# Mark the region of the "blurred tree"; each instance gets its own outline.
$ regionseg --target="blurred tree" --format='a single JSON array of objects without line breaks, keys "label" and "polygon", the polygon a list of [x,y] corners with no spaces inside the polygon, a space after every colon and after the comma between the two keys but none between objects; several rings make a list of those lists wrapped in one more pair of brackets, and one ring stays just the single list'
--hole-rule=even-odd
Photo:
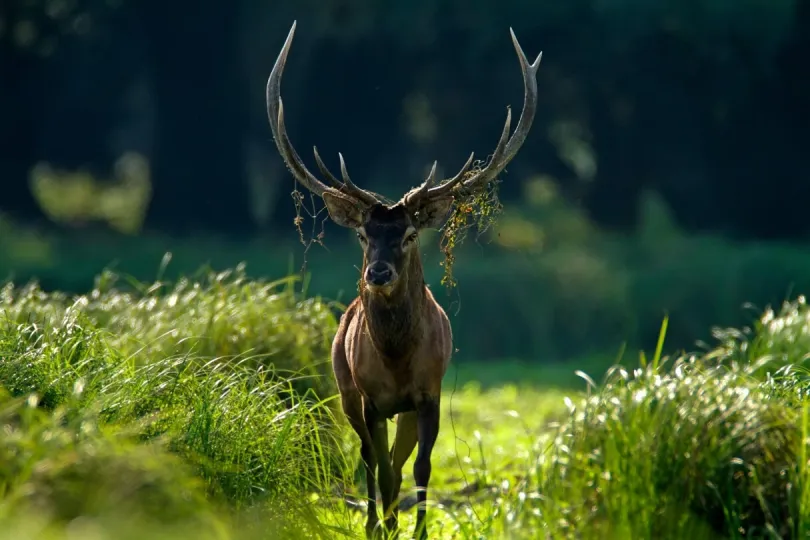
[{"label": "blurred tree", "polygon": [[804,66],[808,48],[808,0],[744,2],[737,0],[573,0],[568,2],[417,0],[404,4],[366,0],[202,1],[191,7],[149,0],[9,0],[0,4],[0,171],[6,183],[0,207],[28,220],[41,216],[28,187],[28,172],[40,161],[71,170],[86,168],[102,179],[121,154],[133,150],[149,159],[154,197],[145,222],[148,228],[177,232],[207,229],[242,235],[263,227],[289,234],[294,210],[288,194],[294,186],[274,148],[264,111],[264,84],[291,22],[300,22],[284,83],[290,136],[306,162],[314,167],[310,147],[316,144],[333,169],[340,150],[357,182],[393,197],[422,180],[429,163],[438,158],[441,173],[452,174],[471,150],[484,159],[493,148],[508,104],[519,111],[521,92],[519,74],[506,29],[512,25],[527,53],[546,52],[539,78],[540,101],[534,129],[501,188],[504,201],[520,202],[525,179],[538,173],[553,177],[566,197],[580,204],[600,225],[625,231],[636,228],[640,193],[650,189],[660,192],[686,231],[711,229],[748,237],[800,237],[809,231],[800,205],[810,194],[803,148],[807,147],[810,100]]},{"label": "blurred tree", "polygon": [[43,221],[43,214],[31,192],[31,173],[40,162],[50,162],[60,168],[83,169],[101,176],[126,149],[115,149],[108,143],[111,131],[122,124],[117,103],[132,85],[133,78],[129,72],[132,47],[116,47],[115,33],[126,29],[127,18],[121,16],[118,2],[105,0],[47,1],[30,0],[25,2],[11,2],[0,4],[0,67],[4,84],[0,85],[0,172],[6,179],[0,209],[20,219]]},{"label": "blurred tree", "polygon": [[156,119],[159,129],[153,162],[154,197],[147,216],[147,226],[165,231],[184,232],[199,229],[212,229],[229,233],[245,233],[252,227],[248,206],[248,194],[243,163],[242,135],[247,127],[246,82],[237,60],[239,56],[238,23],[239,3],[204,0],[195,3],[192,10],[187,4],[158,0],[143,0],[133,4],[147,42],[148,60],[155,93]]},{"label": "blurred tree", "polygon": [[42,59],[31,46],[36,36],[35,20],[41,20],[44,13],[31,12],[18,2],[3,2],[0,6],[0,82],[0,177],[3,187],[0,197],[0,211],[11,215],[17,219],[29,221],[44,221],[44,215],[40,210],[25,180],[29,170],[37,158],[36,138],[39,125],[37,103],[32,97],[42,90],[31,81],[37,77]]}]

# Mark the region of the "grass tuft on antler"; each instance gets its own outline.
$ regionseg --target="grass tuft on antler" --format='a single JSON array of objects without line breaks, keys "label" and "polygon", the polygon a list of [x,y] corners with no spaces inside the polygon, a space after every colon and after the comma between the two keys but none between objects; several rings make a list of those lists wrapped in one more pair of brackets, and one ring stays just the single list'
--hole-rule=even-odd
[{"label": "grass tuft on antler", "polygon": [[[473,228],[477,229],[477,238],[494,225],[503,208],[498,196],[498,189],[499,179],[495,178],[483,188],[470,191],[463,188],[463,184],[458,186],[454,191],[456,201],[440,236],[440,250],[445,259],[440,263],[444,270],[441,284],[449,290],[456,286],[457,282],[453,275],[453,268],[455,261],[455,255],[454,250],[461,245],[466,238],[469,230]],[[471,177],[481,171],[485,163],[479,159],[465,175]]]}]

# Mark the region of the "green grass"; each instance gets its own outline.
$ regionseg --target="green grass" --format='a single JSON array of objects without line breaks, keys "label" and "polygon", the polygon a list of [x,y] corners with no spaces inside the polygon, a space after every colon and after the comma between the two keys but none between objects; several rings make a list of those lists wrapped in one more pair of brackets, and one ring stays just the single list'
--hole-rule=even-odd
[{"label": "green grass", "polygon": [[[358,475],[358,445],[337,404],[327,355],[338,313],[328,301],[303,295],[294,280],[252,281],[240,269],[167,283],[126,283],[110,272],[100,275],[92,292],[78,297],[44,292],[35,285],[3,288],[0,298],[0,539],[122,538],[361,538],[365,514],[356,506],[365,491]],[[697,356],[665,357],[666,342],[649,356],[607,355],[552,365],[499,359],[486,363],[455,362],[443,384],[441,432],[434,453],[428,506],[432,538],[798,538],[810,533],[810,472],[806,448],[810,423],[806,361],[810,344],[810,310],[801,297],[776,311],[768,310],[749,329],[715,329],[716,345]],[[412,459],[405,466],[402,524],[408,536],[414,525]]]},{"label": "green grass", "polygon": [[[45,294],[34,285],[18,289],[8,286],[3,291],[3,313],[0,322],[0,381],[12,405],[8,425],[22,445],[9,450],[8,474],[2,485],[7,493],[32,492],[15,503],[52,516],[57,522],[70,522],[87,514],[105,516],[119,505],[91,509],[69,504],[69,500],[117,499],[104,491],[130,479],[122,471],[148,447],[158,453],[143,466],[155,465],[150,485],[171,494],[180,480],[160,477],[161,466],[176,476],[187,468],[184,478],[195,485],[195,496],[213,506],[224,506],[240,512],[261,506],[263,516],[274,516],[279,527],[288,517],[298,530],[306,524],[323,531],[307,501],[310,493],[338,480],[343,471],[342,438],[329,398],[333,392],[330,379],[321,375],[335,319],[326,303],[297,296],[287,281],[272,283],[246,282],[238,272],[206,276],[201,283],[180,282],[161,291],[161,285],[124,292],[113,288],[108,274],[90,294],[76,298]],[[180,506],[148,496],[148,503],[157,505],[142,512],[150,519],[176,521],[187,513],[186,497],[176,492]],[[60,432],[46,439],[78,440],[74,444],[52,447],[40,439],[26,440],[35,431],[51,426]],[[62,458],[80,460],[75,469],[63,469]],[[29,447],[34,450],[22,463],[15,462]],[[182,462],[184,469],[175,470],[170,458]],[[32,425],[20,420],[36,412]],[[134,471],[132,489],[137,489],[138,471]],[[102,490],[96,497],[85,490]],[[41,482],[34,473],[45,473]],[[51,482],[62,490],[54,493]]]}]

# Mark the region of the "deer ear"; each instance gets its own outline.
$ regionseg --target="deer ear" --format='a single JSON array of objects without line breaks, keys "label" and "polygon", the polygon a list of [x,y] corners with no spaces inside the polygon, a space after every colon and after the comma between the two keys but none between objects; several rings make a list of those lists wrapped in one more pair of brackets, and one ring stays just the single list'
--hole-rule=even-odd
[{"label": "deer ear", "polygon": [[322,197],[330,217],[339,226],[350,228],[357,228],[361,226],[363,219],[362,212],[354,201],[342,195],[328,191],[324,191]]},{"label": "deer ear", "polygon": [[443,226],[454,203],[454,199],[451,195],[447,197],[441,197],[429,200],[419,206],[415,214],[414,219],[416,227],[420,229],[430,228],[437,229]]}]

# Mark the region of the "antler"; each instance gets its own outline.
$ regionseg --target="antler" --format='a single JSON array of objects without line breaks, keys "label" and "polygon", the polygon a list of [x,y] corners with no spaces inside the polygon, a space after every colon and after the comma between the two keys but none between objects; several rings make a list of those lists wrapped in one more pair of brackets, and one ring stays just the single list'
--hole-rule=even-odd
[{"label": "antler", "polygon": [[354,199],[362,205],[369,206],[380,203],[377,197],[369,192],[358,187],[351,181],[342,155],[338,153],[340,162],[342,182],[337,179],[326,167],[319,155],[316,147],[313,147],[315,159],[320,172],[334,187],[327,186],[309,171],[303,163],[293,146],[286,132],[284,120],[284,110],[280,92],[281,79],[293,38],[297,21],[294,21],[280,53],[268,79],[266,90],[266,101],[268,118],[276,145],[285,163],[295,178],[307,189],[319,196],[329,190],[336,190]]},{"label": "antler", "polygon": [[522,113],[515,131],[510,139],[509,135],[511,124],[511,108],[507,108],[506,121],[498,143],[487,166],[465,179],[466,174],[473,161],[474,153],[472,153],[460,171],[453,178],[442,180],[435,188],[436,161],[426,180],[422,185],[408,193],[403,199],[403,203],[412,205],[418,201],[445,196],[458,185],[462,185],[465,191],[470,192],[488,183],[498,175],[515,156],[525,141],[533,122],[537,106],[537,85],[536,76],[542,56],[542,51],[537,57],[534,62],[530,64],[511,27],[510,28],[511,38],[519,59],[524,83],[524,101]]}]

